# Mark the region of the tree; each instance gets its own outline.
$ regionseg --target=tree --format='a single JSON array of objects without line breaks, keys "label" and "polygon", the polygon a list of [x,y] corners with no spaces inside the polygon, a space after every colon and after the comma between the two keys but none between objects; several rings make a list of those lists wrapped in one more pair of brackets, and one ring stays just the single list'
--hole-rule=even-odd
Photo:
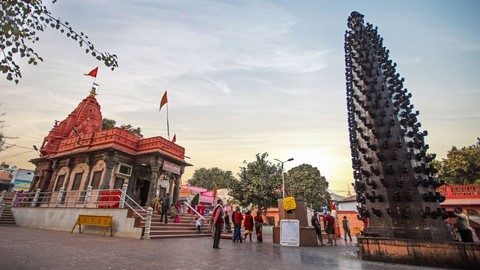
[{"label": "tree", "polygon": [[[122,124],[119,128],[126,129],[140,137],[144,137],[143,136],[141,133],[141,131],[142,131],[140,127],[134,128],[133,127],[131,124]],[[104,118],[102,120],[102,130],[105,130],[110,129],[115,127],[116,123],[116,121],[112,119]]]},{"label": "tree", "polygon": [[140,127],[134,128],[133,127],[131,124],[122,124],[120,127],[120,128],[129,130],[131,133],[135,134],[140,137],[144,137],[143,136],[141,133],[141,129]]},{"label": "tree", "polygon": [[241,168],[241,172],[239,173],[240,181],[235,182],[231,191],[229,194],[233,197],[243,206],[256,205],[260,209],[277,206],[277,201],[281,196],[281,166],[273,164],[267,160],[268,156],[268,153],[256,154],[256,160],[247,164],[246,167]]},{"label": "tree", "polygon": [[205,188],[210,190],[214,188],[216,183],[218,189],[226,188],[227,189],[231,189],[233,184],[236,180],[233,175],[231,171],[224,171],[216,167],[214,167],[209,169],[205,168],[196,169],[191,179],[188,180],[187,183],[193,186],[197,186]]},{"label": "tree", "polygon": [[110,129],[115,127],[116,123],[116,121],[112,119],[104,118],[102,120],[102,130],[105,130]]},{"label": "tree", "polygon": [[[11,137],[4,135],[3,130],[5,126],[4,124],[4,120],[2,119],[0,119],[0,152],[9,148],[13,147],[15,145],[5,145],[6,143],[6,139],[17,139],[13,137]],[[7,113],[0,113],[0,117],[2,117]]]},{"label": "tree", "polygon": [[[83,32],[78,33],[66,21],[62,21],[51,14],[47,7],[42,4],[42,0],[1,0],[0,19],[0,53],[3,57],[0,62],[0,71],[5,75],[7,80],[11,81],[13,80],[18,84],[19,80],[22,76],[19,65],[14,60],[15,57],[24,58],[28,58],[28,64],[37,65],[39,61],[43,61],[43,58],[37,54],[30,44],[40,41],[38,34],[39,31],[43,31],[49,27],[59,31],[79,44],[80,47],[85,46],[85,53],[90,54],[98,60],[103,61],[105,65],[113,70],[118,66],[116,55],[105,52],[102,53],[98,51]],[[52,0],[53,4],[57,0]]]},{"label": "tree", "polygon": [[457,184],[480,184],[480,138],[477,138],[477,143],[473,145],[459,149],[453,145],[452,148],[447,154],[447,158],[442,160],[441,162],[435,162],[434,165],[439,170],[438,175],[439,179],[444,180],[448,184],[452,185]]},{"label": "tree", "polygon": [[303,164],[289,170],[287,175],[285,177],[285,188],[288,195],[296,198],[302,198],[306,200],[306,203],[314,209],[320,210],[322,206],[327,205],[330,200],[330,195],[327,190],[329,184],[324,176],[322,176],[317,168],[307,164]]}]

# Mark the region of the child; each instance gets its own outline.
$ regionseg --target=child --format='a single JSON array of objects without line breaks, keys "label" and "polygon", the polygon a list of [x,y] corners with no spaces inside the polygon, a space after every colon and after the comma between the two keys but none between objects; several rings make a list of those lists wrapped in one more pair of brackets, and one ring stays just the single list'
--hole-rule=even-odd
[{"label": "child", "polygon": [[196,226],[198,233],[201,233],[202,221],[203,217],[199,217],[201,218],[196,218]]}]

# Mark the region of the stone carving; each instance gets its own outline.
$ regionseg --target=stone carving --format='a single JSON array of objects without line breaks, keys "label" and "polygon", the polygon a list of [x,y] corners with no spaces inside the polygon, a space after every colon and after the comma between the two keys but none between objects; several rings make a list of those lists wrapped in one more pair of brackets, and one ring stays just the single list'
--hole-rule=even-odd
[{"label": "stone carving", "polygon": [[417,117],[419,113],[410,102],[412,94],[403,86],[404,80],[396,70],[396,64],[389,59],[389,51],[383,45],[383,39],[377,32],[377,28],[368,23],[364,24],[363,15],[352,11],[347,24],[350,29],[345,34],[346,93],[347,97],[349,136],[355,189],[357,196],[359,218],[368,224],[366,234],[381,237],[442,241],[451,240],[444,226],[439,203],[446,199],[435,189],[444,183],[435,179],[436,170],[430,163],[436,157],[427,153],[429,146],[424,142],[428,131],[421,131]]}]

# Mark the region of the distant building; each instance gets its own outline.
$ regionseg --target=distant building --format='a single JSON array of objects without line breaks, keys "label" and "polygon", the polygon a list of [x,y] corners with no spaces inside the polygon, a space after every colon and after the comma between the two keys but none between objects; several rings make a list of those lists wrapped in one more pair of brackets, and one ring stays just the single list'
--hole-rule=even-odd
[{"label": "distant building", "polygon": [[30,188],[34,177],[34,171],[30,170],[22,169],[17,169],[13,174],[12,181],[11,179],[12,189],[9,191],[19,191],[23,190],[25,192],[29,191]]},{"label": "distant building", "polygon": [[0,170],[0,191],[9,191],[11,187],[11,185],[12,175],[10,170]]},{"label": "distant building", "polygon": [[364,224],[358,217],[356,195],[354,195],[345,198],[337,202],[337,214],[340,231],[340,235],[343,239],[344,235],[344,230],[342,224],[343,217],[345,216],[349,222],[350,226],[351,235],[353,236],[359,234],[363,230]]},{"label": "distant building", "polygon": [[148,138],[144,138],[132,133],[128,129],[116,128],[102,130],[102,115],[100,106],[96,99],[96,91],[93,87],[90,94],[80,102],[78,106],[62,121],[56,121],[53,127],[45,138],[40,149],[40,157],[30,160],[36,167],[31,191],[39,189],[56,193],[62,189],[69,192],[69,196],[77,196],[86,192],[88,186],[92,186],[93,190],[98,193],[99,189],[118,189],[127,183],[127,194],[142,205],[151,205],[156,195],[162,196],[167,192],[172,194],[173,200],[177,200],[180,186],[180,180],[186,166],[192,166],[185,161],[185,149],[177,144],[159,136]]}]

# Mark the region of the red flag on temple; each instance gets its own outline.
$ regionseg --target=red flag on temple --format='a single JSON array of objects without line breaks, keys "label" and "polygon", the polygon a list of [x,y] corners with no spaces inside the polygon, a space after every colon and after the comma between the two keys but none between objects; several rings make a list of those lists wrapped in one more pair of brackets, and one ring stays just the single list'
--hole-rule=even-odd
[{"label": "red flag on temple", "polygon": [[214,187],[213,194],[213,203],[211,204],[215,204],[216,202],[215,198],[216,198],[217,191],[217,187],[216,182]]},{"label": "red flag on temple", "polygon": [[168,102],[167,96],[167,92],[166,90],[160,102],[160,105],[159,112],[163,106]]},{"label": "red flag on temple", "polygon": [[172,141],[174,144],[176,141],[176,134],[174,134]]},{"label": "red flag on temple", "polygon": [[98,67],[94,68],[96,69],[91,70],[88,74],[84,74],[84,75],[89,76],[96,78],[98,70]]}]

